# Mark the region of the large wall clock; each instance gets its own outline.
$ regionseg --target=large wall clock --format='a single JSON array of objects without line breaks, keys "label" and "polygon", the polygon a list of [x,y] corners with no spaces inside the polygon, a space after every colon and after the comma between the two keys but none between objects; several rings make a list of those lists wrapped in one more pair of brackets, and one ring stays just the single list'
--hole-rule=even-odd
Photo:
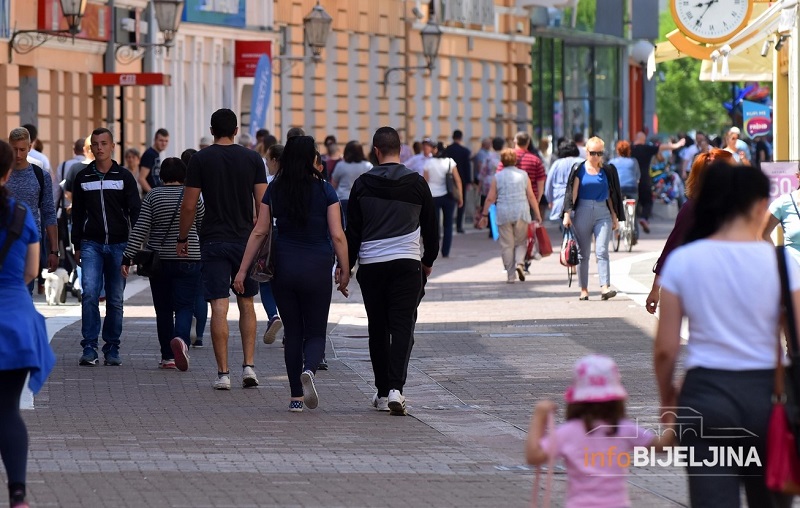
[{"label": "large wall clock", "polygon": [[673,18],[678,28],[684,35],[697,42],[708,44],[723,43],[747,26],[752,13],[754,0],[671,0],[670,5]]}]

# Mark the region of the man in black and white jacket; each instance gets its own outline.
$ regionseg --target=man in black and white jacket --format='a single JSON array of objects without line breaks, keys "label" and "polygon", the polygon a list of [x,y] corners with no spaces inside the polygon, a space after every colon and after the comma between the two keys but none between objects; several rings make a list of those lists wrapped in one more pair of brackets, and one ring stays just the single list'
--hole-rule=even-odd
[{"label": "man in black and white jacket", "polygon": [[102,324],[103,352],[106,365],[121,365],[119,353],[123,314],[123,295],[125,284],[120,268],[130,229],[138,217],[141,204],[135,178],[129,171],[112,159],[114,144],[111,132],[104,128],[98,128],[91,134],[91,149],[96,159],[77,174],[73,186],[72,206],[73,222],[72,236],[76,261],[81,265],[82,303],[82,342],[83,353],[79,361],[79,365],[96,365],[98,361],[97,349],[101,326],[99,299],[104,286],[106,293],[106,317]]},{"label": "man in black and white jacket", "polygon": [[439,249],[439,237],[434,203],[427,183],[419,174],[406,168],[399,160],[401,144],[397,131],[390,127],[383,127],[377,130],[373,138],[373,149],[380,164],[358,178],[353,185],[349,202],[346,233],[351,267],[358,260],[360,264],[357,277],[362,293],[369,323],[369,347],[377,391],[372,402],[374,408],[405,416],[405,398],[402,394],[412,347],[418,306],[424,293],[425,282],[430,274]]}]

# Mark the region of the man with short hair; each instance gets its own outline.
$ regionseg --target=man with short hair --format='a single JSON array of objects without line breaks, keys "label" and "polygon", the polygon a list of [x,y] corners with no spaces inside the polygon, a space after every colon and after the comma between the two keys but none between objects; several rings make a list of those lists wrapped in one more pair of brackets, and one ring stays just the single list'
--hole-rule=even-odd
[{"label": "man with short hair", "polygon": [[125,282],[120,269],[130,230],[138,218],[141,204],[136,180],[130,172],[112,159],[115,145],[111,131],[103,127],[93,130],[91,137],[91,150],[96,159],[77,174],[73,183],[72,204],[73,221],[72,238],[75,248],[75,260],[81,265],[82,309],[81,346],[84,350],[78,365],[91,366],[98,364],[98,341],[101,330],[99,303],[101,292],[105,288],[106,302],[106,316],[102,323],[104,365],[117,366],[122,364],[119,352],[123,320],[123,298]]},{"label": "man with short hair", "polygon": [[38,140],[38,128],[32,124],[26,124],[22,126],[29,132],[31,147],[28,157],[29,162],[37,165],[47,172],[52,174],[51,164],[48,157],[41,152],[33,148],[33,144]]},{"label": "man with short hair", "polygon": [[55,190],[57,185],[61,193],[57,196],[55,193],[59,191],[57,189],[54,193],[54,200],[57,204],[61,201],[61,197],[65,197],[64,207],[69,208],[69,203],[64,194],[65,190],[61,184],[65,181],[70,170],[75,164],[81,164],[85,159],[84,148],[85,138],[78,138],[73,145],[73,157],[64,161],[57,167],[55,176],[54,187]]},{"label": "man with short hair", "polygon": [[[230,390],[231,385],[228,364],[228,342],[229,338],[228,317],[230,289],[237,273],[254,223],[254,208],[256,212],[267,187],[266,168],[259,154],[234,142],[239,131],[237,115],[229,109],[220,109],[211,115],[211,132],[215,143],[191,156],[188,168],[180,216],[180,231],[176,249],[179,256],[188,257],[188,235],[195,216],[198,201],[202,191],[205,213],[202,228],[199,232],[205,299],[211,303],[211,336],[218,369],[213,387],[218,390]],[[239,328],[243,349],[242,388],[258,387],[254,364],[256,321],[253,298],[259,291],[259,283],[247,277],[244,284],[244,292],[236,295],[239,312]]]},{"label": "man with short hair", "polygon": [[144,195],[151,191],[151,190],[162,185],[160,177],[161,154],[168,147],[169,141],[169,134],[166,129],[160,128],[155,133],[153,145],[146,150],[141,156],[139,169],[138,182]]},{"label": "man with short hair", "polygon": [[[429,187],[422,177],[399,162],[401,141],[398,134],[392,127],[383,127],[377,130],[373,138],[373,149],[380,164],[360,176],[353,184],[348,207],[347,229],[348,249],[351,267],[358,260],[360,264],[357,274],[368,319],[369,347],[377,391],[372,400],[373,407],[399,415],[406,415],[404,391],[418,306],[424,293],[424,284],[430,274],[439,249],[438,224],[434,203]],[[424,251],[420,257],[420,242]]]},{"label": "man with short hair", "polygon": [[579,152],[579,158],[587,159],[588,155],[585,146],[585,137],[582,132],[578,132],[573,135],[573,141],[578,148]]},{"label": "man with short hair", "polygon": [[516,167],[526,172],[530,178],[537,202],[542,198],[546,178],[546,174],[543,163],[540,158],[530,152],[528,148],[531,142],[531,137],[527,132],[521,131],[515,135],[515,151],[517,156]]},{"label": "man with short hair", "polygon": [[[50,172],[39,166],[28,162],[28,156],[31,149],[31,140],[29,132],[26,128],[20,127],[12,130],[9,135],[9,141],[15,157],[13,169],[5,186],[11,196],[15,199],[25,204],[30,209],[40,231],[44,226],[50,248],[46,264],[50,272],[54,271],[58,266],[59,258],[57,220]],[[34,280],[28,286],[31,293],[34,286]]]},{"label": "man with short hair", "polygon": [[293,137],[304,136],[305,136],[305,131],[300,127],[292,127],[287,131],[286,140],[287,140]]},{"label": "man with short hair", "polygon": [[641,174],[638,191],[637,215],[639,224],[645,233],[650,233],[649,219],[651,215],[653,206],[652,187],[652,179],[650,173],[651,159],[661,151],[671,151],[683,147],[686,143],[685,139],[681,139],[677,142],[673,143],[649,144],[645,133],[640,131],[636,133],[631,151],[632,157],[637,160],[639,165]]},{"label": "man with short hair", "polygon": [[467,190],[473,181],[471,162],[471,151],[462,145],[463,137],[463,131],[456,129],[453,133],[453,143],[448,146],[445,150],[446,156],[452,158],[456,164],[462,183],[461,187],[462,199],[461,201],[462,205],[458,208],[456,216],[456,227],[457,233],[464,233],[463,225],[465,210],[463,205],[466,201],[466,194]]},{"label": "man with short hair", "polygon": [[425,163],[432,157],[433,150],[436,144],[431,138],[427,137],[422,139],[422,151],[408,159],[405,164],[407,168],[418,173],[419,175],[423,176]]}]

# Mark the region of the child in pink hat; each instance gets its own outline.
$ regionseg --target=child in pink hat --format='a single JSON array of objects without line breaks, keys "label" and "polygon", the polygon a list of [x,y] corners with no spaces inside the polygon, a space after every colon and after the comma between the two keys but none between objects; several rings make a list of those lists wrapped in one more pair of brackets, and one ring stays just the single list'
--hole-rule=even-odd
[{"label": "child in pink hat", "polygon": [[631,505],[627,492],[626,478],[634,447],[655,447],[657,452],[670,441],[640,427],[625,417],[625,401],[628,395],[622,384],[617,366],[613,359],[599,355],[589,355],[575,363],[573,382],[566,392],[566,421],[557,427],[551,435],[544,436],[550,414],[556,411],[556,403],[547,399],[537,403],[531,422],[526,445],[526,457],[529,464],[540,465],[560,456],[566,464],[568,483],[565,507],[570,508],[627,507]]}]

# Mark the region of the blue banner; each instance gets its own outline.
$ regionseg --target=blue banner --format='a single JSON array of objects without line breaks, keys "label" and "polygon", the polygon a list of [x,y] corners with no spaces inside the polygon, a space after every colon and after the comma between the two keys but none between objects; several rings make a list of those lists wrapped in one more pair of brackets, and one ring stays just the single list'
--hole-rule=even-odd
[{"label": "blue banner", "polygon": [[271,58],[265,54],[260,57],[256,70],[252,94],[250,122],[250,135],[254,140],[258,130],[264,128],[266,123],[271,94],[272,74]]},{"label": "blue banner", "polygon": [[246,26],[246,0],[186,0],[182,20],[187,22],[235,27],[242,28]]},{"label": "blue banner", "polygon": [[0,0],[0,38],[10,38],[9,8],[10,10],[10,0]]},{"label": "blue banner", "polygon": [[745,100],[742,102],[744,129],[747,134],[751,139],[760,136],[770,135],[772,128],[772,112],[769,105]]}]

